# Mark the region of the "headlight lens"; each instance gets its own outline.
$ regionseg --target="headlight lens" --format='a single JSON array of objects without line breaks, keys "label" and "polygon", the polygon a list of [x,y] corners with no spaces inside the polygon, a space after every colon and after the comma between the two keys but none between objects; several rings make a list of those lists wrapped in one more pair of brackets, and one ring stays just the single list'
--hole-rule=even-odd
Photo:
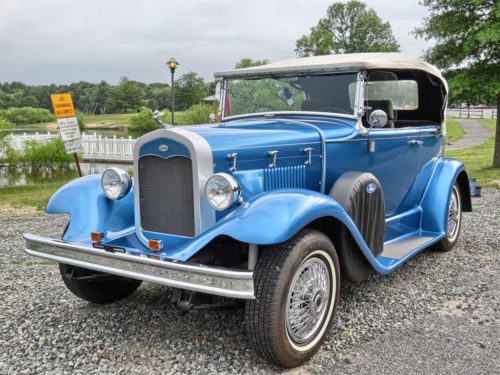
[{"label": "headlight lens", "polygon": [[217,173],[208,179],[205,188],[205,195],[211,207],[220,211],[226,210],[234,204],[238,202],[241,192],[238,182],[234,177],[225,173]]},{"label": "headlight lens", "polygon": [[124,169],[118,168],[113,167],[106,170],[102,175],[101,179],[101,183],[103,191],[107,198],[112,200],[116,200],[121,198],[125,196],[130,190],[132,183],[131,179],[129,175]]}]

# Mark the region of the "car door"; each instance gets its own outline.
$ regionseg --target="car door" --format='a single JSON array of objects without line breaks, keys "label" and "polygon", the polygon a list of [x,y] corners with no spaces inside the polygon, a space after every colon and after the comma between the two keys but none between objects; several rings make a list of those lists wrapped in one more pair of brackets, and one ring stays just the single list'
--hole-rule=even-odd
[{"label": "car door", "polygon": [[415,180],[419,167],[419,149],[421,145],[420,131],[416,128],[391,129],[383,128],[381,129],[371,129],[368,138],[368,169],[379,181],[383,190],[385,201],[386,216],[390,216],[395,213]]}]

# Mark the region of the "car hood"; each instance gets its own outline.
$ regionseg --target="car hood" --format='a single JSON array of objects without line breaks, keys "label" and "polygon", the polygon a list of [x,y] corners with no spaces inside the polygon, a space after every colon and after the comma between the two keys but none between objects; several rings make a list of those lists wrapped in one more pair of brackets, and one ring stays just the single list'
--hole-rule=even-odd
[{"label": "car hood", "polygon": [[323,132],[328,139],[335,138],[343,138],[353,133],[353,121],[340,120],[338,121],[306,121],[302,119],[251,119],[245,120],[233,121],[215,125],[207,125],[185,126],[184,129],[194,132],[205,138],[211,147],[214,153],[225,151],[232,151],[236,152],[240,149],[259,147],[268,147],[284,145],[315,143],[320,142],[321,138],[320,132]]}]

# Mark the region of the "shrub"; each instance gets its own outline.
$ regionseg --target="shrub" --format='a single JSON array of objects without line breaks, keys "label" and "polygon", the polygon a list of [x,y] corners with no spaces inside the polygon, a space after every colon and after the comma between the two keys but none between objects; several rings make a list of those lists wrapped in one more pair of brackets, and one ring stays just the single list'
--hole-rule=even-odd
[{"label": "shrub", "polygon": [[204,124],[209,123],[209,118],[210,114],[215,112],[214,107],[208,104],[196,104],[189,108],[185,113],[184,117],[187,124]]},{"label": "shrub", "polygon": [[[175,121],[175,125],[189,125],[187,124],[185,116],[186,112],[180,111],[176,111],[174,121]],[[171,111],[167,108],[164,109],[160,111],[164,114],[160,117],[162,121],[167,124],[171,124]]]},{"label": "shrub", "polygon": [[22,160],[22,154],[11,146],[8,142],[4,146],[2,152],[3,150],[2,162],[11,165],[15,165],[21,162]]},{"label": "shrub", "polygon": [[0,141],[6,136],[10,133],[13,127],[12,123],[11,123],[7,120],[3,118],[0,118]]},{"label": "shrub", "polygon": [[76,115],[80,130],[81,132],[85,131],[86,125],[86,121],[85,117],[81,112],[77,112],[77,114]]},{"label": "shrub", "polygon": [[56,119],[53,115],[49,110],[41,108],[25,107],[20,108],[11,108],[3,110],[0,110],[0,117],[5,119],[14,124],[28,124],[46,122],[54,121]]},{"label": "shrub", "polygon": [[142,109],[137,115],[133,116],[130,120],[131,124],[129,131],[133,136],[140,136],[149,132],[160,128],[154,120],[153,116],[153,112],[149,109]]},{"label": "shrub", "polygon": [[20,161],[33,167],[60,166],[67,165],[73,161],[72,156],[66,153],[63,141],[59,138],[57,138],[45,144],[39,143],[35,141],[29,141],[25,143],[25,151]]}]

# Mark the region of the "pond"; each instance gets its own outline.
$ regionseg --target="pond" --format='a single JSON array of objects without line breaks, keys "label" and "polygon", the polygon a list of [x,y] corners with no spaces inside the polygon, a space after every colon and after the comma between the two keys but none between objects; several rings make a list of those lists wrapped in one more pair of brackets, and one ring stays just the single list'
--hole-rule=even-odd
[{"label": "pond", "polygon": [[[0,188],[38,184],[54,181],[66,181],[78,177],[75,165],[73,164],[62,168],[35,168],[12,166],[0,166]],[[80,164],[83,175],[102,173],[106,169],[112,167],[119,167],[131,173],[132,173],[133,168],[132,164],[102,163],[96,163],[82,162]]]}]

